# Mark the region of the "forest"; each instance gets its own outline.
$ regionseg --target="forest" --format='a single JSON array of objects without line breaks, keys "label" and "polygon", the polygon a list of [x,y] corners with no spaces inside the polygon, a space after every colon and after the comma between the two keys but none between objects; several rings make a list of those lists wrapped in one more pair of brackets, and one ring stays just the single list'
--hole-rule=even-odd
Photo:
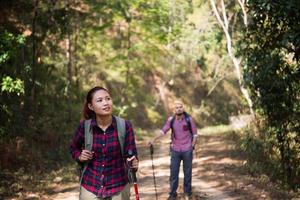
[{"label": "forest", "polygon": [[0,0],[0,102],[0,199],[13,197],[23,192],[26,184],[33,182],[38,190],[43,190],[47,182],[34,182],[39,178],[45,180],[55,171],[72,172],[62,179],[66,182],[74,181],[74,167],[76,163],[72,160],[68,149],[75,129],[82,118],[82,111],[87,91],[97,85],[107,88],[111,93],[114,104],[114,114],[129,119],[134,126],[137,138],[142,139],[161,127],[167,117],[172,115],[172,102],[179,97],[186,105],[186,109],[194,118],[199,130],[231,124],[231,119],[246,116],[249,121],[245,127],[236,131],[236,146],[242,153],[247,161],[246,167],[251,174],[264,174],[286,191],[299,191],[300,185],[300,6],[299,0],[193,0],[129,0],[125,1],[81,0]]}]

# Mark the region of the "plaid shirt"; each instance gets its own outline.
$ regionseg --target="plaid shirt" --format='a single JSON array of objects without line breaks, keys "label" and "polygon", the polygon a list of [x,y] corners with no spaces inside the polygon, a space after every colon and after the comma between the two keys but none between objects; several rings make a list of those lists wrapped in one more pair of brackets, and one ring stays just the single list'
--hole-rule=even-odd
[{"label": "plaid shirt", "polygon": [[[115,117],[113,117],[112,123],[105,132],[97,125],[95,117],[91,122],[91,127],[93,131],[93,140],[92,151],[94,151],[94,157],[89,163],[83,177],[81,186],[101,198],[109,197],[123,190],[124,186],[128,183],[128,175],[126,170],[125,161],[128,157],[128,150],[132,150],[133,154],[137,156],[137,151],[135,143],[133,128],[130,122],[126,120],[125,122],[126,126],[126,132],[124,144],[124,156],[122,159],[121,148],[118,139],[117,126]],[[70,146],[70,151],[74,160],[79,161],[79,157],[81,152],[84,147],[84,121],[82,121],[76,130],[73,140]]]}]

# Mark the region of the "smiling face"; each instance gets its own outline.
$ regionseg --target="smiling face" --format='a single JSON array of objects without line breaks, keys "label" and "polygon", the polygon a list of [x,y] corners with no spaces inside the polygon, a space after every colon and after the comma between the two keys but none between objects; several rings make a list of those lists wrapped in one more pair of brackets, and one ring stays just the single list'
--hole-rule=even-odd
[{"label": "smiling face", "polygon": [[104,90],[99,90],[94,93],[92,98],[91,103],[88,104],[89,109],[95,112],[96,115],[101,116],[111,115],[112,113],[113,103],[111,98],[108,92]]}]

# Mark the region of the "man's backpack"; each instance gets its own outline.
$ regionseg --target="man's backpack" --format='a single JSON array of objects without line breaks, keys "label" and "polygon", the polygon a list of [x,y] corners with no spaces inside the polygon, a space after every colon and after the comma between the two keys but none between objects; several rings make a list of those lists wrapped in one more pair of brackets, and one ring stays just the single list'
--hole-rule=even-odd
[{"label": "man's backpack", "polygon": [[[122,118],[115,116],[114,116],[116,120],[117,126],[118,138],[121,148],[122,158],[124,155],[124,148],[126,129],[125,120]],[[89,120],[85,120],[84,125],[85,143],[85,149],[90,151],[92,150],[93,138],[92,130],[90,126],[91,124],[91,119],[87,119]],[[84,164],[81,172],[80,183],[81,184],[83,176],[88,164],[88,162],[85,162]]]},{"label": "man's backpack", "polygon": [[[191,135],[191,140],[193,140],[193,134],[191,124],[190,115],[188,113],[184,112],[184,114],[183,112],[184,118],[188,126],[189,131]],[[170,122],[170,127],[172,131],[171,140],[172,138],[172,140],[176,138],[173,125],[174,125],[175,117],[176,116],[173,116]]]}]

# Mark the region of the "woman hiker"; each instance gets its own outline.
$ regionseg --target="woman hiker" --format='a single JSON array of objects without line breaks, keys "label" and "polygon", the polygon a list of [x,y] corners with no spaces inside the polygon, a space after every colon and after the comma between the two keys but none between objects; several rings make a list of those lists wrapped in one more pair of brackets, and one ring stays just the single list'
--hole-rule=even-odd
[{"label": "woman hiker", "polygon": [[74,137],[70,146],[70,151],[74,160],[75,160],[82,166],[83,170],[81,175],[79,200],[130,200],[130,187],[128,177],[128,168],[130,167],[136,170],[138,166],[137,152],[133,128],[129,121],[112,115],[113,107],[112,99],[107,89],[98,86],[91,89],[87,94],[83,110],[83,119],[75,131]]}]

